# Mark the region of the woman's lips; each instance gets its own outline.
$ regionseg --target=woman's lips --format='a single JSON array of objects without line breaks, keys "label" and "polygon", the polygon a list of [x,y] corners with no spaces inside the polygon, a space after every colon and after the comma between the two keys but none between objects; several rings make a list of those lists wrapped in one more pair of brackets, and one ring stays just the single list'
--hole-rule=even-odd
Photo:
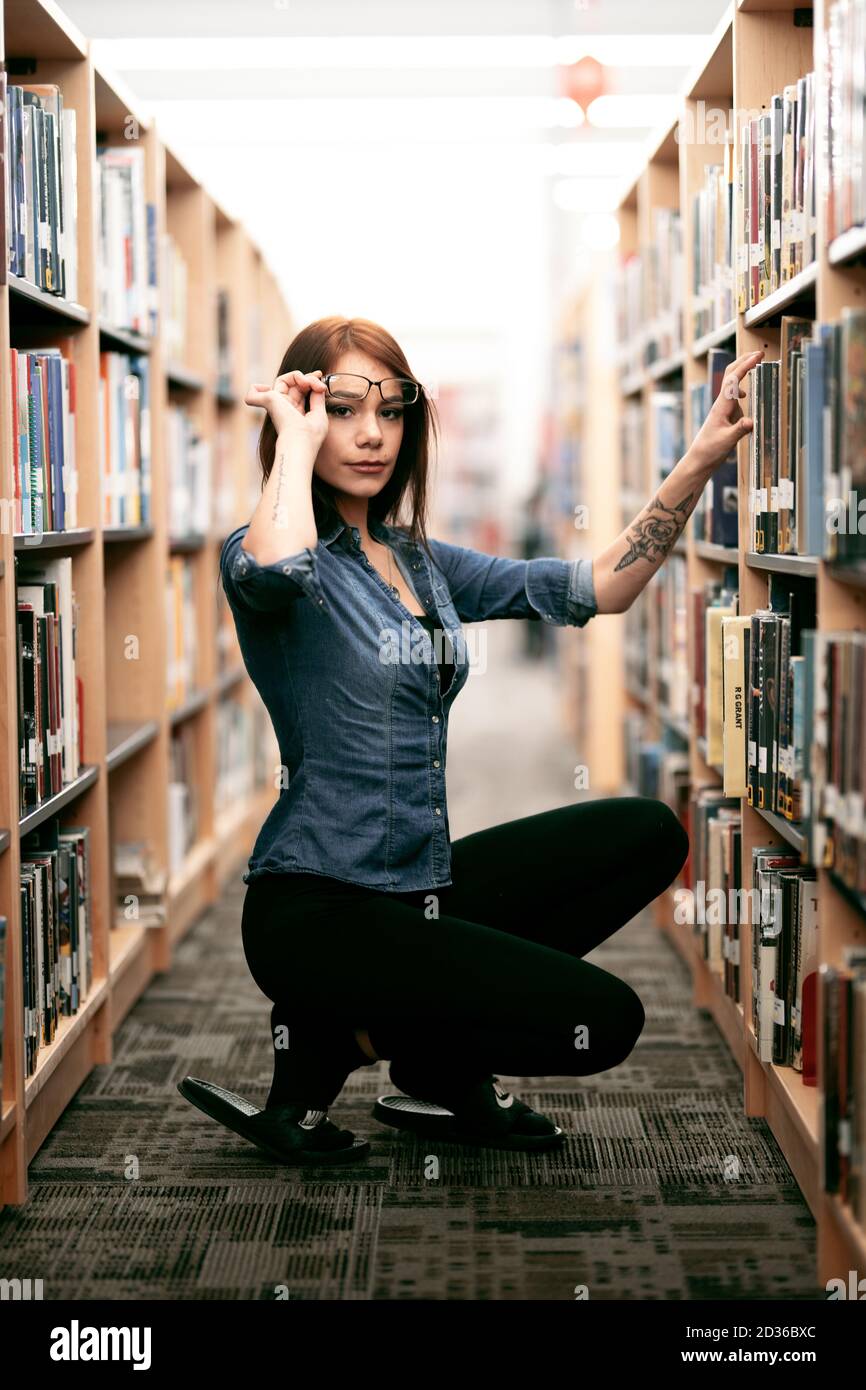
[{"label": "woman's lips", "polygon": [[350,467],[360,472],[371,473],[382,471],[388,464],[384,462],[368,463],[370,462],[348,462],[345,466]]}]

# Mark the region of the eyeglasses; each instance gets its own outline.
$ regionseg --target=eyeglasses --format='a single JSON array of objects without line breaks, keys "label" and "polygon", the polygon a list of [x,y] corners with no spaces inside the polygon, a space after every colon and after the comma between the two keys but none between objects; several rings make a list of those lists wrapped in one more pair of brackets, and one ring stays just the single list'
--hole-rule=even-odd
[{"label": "eyeglasses", "polygon": [[420,389],[419,383],[408,379],[396,378],[388,378],[375,382],[361,375],[340,373],[327,375],[323,379],[330,395],[344,399],[359,400],[365,399],[372,385],[377,385],[383,402],[411,404],[418,400]]}]

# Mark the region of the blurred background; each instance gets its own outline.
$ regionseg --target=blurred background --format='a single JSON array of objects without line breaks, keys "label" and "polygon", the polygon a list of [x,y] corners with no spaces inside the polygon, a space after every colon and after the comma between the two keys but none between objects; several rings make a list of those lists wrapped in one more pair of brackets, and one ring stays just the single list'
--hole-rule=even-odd
[{"label": "blurred background", "polygon": [[441,519],[495,546],[518,531],[525,500],[542,473],[556,473],[551,451],[556,311],[588,273],[594,248],[609,246],[617,234],[613,210],[642,162],[647,137],[674,112],[685,75],[725,7],[720,0],[658,0],[411,0],[293,0],[289,3],[227,0],[149,0],[148,5],[120,6],[97,0],[70,0],[62,7],[94,43],[94,59],[117,72],[156,119],[163,136],[226,211],[242,220],[277,275],[298,326],[331,312],[381,321],[400,341],[418,377],[435,385],[448,432],[441,468]]}]

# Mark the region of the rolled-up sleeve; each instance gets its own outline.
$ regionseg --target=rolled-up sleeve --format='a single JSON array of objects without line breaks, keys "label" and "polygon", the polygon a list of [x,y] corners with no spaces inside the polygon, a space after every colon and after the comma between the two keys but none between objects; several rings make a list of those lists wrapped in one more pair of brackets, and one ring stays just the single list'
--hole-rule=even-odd
[{"label": "rolled-up sleeve", "polygon": [[325,601],[319,580],[316,551],[309,547],[263,566],[241,545],[247,530],[246,525],[227,537],[221,549],[220,566],[224,587],[230,603],[252,611],[274,611],[285,609],[298,599],[305,596],[318,607],[324,607]]},{"label": "rolled-up sleeve", "polygon": [[446,580],[455,609],[461,621],[470,622],[499,618],[534,618],[559,626],[584,626],[597,612],[591,557],[568,560],[552,557],[535,557],[529,560],[495,556],[431,539],[430,549],[436,563]]}]

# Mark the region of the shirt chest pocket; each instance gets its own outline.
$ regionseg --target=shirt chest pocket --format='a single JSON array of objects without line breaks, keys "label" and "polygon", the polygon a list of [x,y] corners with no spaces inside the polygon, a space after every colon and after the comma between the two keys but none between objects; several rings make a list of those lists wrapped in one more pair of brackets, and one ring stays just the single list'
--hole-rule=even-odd
[{"label": "shirt chest pocket", "polygon": [[435,603],[438,610],[447,626],[450,627],[459,625],[459,620],[447,585],[444,581],[434,577],[432,586]]}]

